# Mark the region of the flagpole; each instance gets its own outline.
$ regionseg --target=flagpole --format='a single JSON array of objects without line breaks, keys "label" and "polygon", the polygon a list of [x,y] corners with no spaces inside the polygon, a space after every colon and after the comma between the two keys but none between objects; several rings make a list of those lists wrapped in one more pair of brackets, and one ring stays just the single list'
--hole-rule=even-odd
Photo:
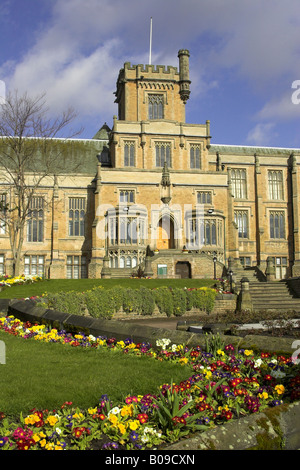
[{"label": "flagpole", "polygon": [[152,60],[152,18],[151,16],[150,23],[150,42],[149,57],[149,64],[151,64]]}]

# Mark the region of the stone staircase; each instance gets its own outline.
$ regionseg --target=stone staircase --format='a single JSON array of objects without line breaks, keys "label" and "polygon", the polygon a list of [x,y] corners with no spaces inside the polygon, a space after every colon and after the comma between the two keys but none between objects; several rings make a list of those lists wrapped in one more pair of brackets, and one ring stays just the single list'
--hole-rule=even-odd
[{"label": "stone staircase", "polygon": [[295,297],[290,291],[286,282],[284,281],[263,282],[255,281],[250,281],[249,288],[252,300],[253,308],[256,311],[274,310],[280,312],[286,312],[290,311],[300,312],[300,298]]}]

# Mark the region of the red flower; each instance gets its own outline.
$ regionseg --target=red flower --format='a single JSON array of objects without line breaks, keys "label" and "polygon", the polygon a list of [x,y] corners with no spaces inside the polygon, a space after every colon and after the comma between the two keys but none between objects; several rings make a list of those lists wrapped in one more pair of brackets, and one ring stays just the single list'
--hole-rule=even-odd
[{"label": "red flower", "polygon": [[137,419],[139,420],[141,424],[147,423],[148,419],[148,415],[146,413],[142,413],[137,415]]}]

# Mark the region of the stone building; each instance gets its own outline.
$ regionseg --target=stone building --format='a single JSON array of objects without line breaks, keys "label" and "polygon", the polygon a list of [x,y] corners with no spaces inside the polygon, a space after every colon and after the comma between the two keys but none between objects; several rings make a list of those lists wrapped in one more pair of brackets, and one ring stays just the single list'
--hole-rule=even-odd
[{"label": "stone building", "polygon": [[[230,268],[236,276],[242,275],[245,269],[251,270],[259,277],[265,277],[270,267],[275,266],[275,279],[281,279],[300,275],[300,233],[299,226],[300,208],[298,201],[300,149],[213,145],[210,133],[210,121],[203,124],[190,124],[185,122],[185,107],[190,96],[189,53],[186,49],[178,52],[179,66],[132,65],[126,62],[117,77],[115,100],[118,106],[118,116],[113,116],[112,129],[105,124],[92,139],[84,141],[79,155],[70,155],[70,159],[78,158],[83,162],[80,171],[71,172],[66,164],[66,170],[39,188],[24,235],[22,259],[23,272],[27,274],[39,273],[52,278],[75,278],[126,277],[134,275],[164,277],[221,278]],[[11,274],[11,255],[8,235],[2,223],[0,238],[0,273]]]}]

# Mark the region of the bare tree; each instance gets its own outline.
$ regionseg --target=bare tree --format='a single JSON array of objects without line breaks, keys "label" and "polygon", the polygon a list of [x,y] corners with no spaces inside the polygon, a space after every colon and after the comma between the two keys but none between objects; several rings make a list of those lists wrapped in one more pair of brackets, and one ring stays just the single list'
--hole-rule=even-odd
[{"label": "bare tree", "polygon": [[31,97],[26,93],[20,96],[17,91],[7,95],[4,102],[0,107],[0,186],[2,190],[2,200],[0,208],[0,218],[2,225],[4,224],[9,237],[13,261],[13,275],[20,275],[20,263],[26,223],[31,212],[33,199],[44,180],[48,181],[64,170],[64,166],[67,155],[72,150],[69,148],[77,144],[72,138],[80,132],[73,133],[66,138],[62,138],[61,134],[74,120],[76,115],[73,109],[69,109],[56,118],[49,118],[49,111],[46,104],[45,95]]}]

